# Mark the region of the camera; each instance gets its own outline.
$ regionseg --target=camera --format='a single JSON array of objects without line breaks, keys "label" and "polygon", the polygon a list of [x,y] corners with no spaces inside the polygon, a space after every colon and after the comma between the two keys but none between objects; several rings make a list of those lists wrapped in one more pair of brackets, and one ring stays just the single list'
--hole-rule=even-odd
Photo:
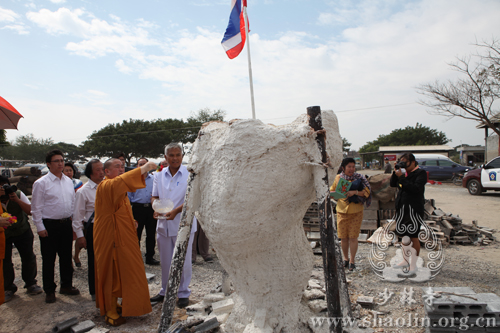
[{"label": "camera", "polygon": [[13,185],[5,184],[2,186],[5,192],[5,195],[11,195],[9,194],[14,193],[18,190],[17,186]]},{"label": "camera", "polygon": [[398,162],[400,163],[396,163],[394,166],[394,167],[396,170],[401,168],[403,169],[407,167],[406,162]]}]

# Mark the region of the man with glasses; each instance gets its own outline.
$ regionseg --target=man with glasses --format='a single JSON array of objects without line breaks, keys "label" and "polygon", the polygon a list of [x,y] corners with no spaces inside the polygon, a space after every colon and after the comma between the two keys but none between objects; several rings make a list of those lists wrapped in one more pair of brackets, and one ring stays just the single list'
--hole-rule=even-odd
[{"label": "man with glasses", "polygon": [[72,282],[73,275],[72,256],[73,231],[71,217],[73,212],[75,193],[72,180],[63,174],[64,164],[63,153],[59,150],[52,150],[46,156],[46,162],[50,172],[36,181],[33,185],[33,189],[31,209],[33,220],[40,238],[40,243],[42,258],[42,266],[43,288],[46,294],[45,302],[53,304],[56,300],[55,293],[56,285],[54,281],[54,269],[57,254],[59,257],[60,279],[61,285],[59,294],[72,295],[79,295],[79,290],[73,287]]}]

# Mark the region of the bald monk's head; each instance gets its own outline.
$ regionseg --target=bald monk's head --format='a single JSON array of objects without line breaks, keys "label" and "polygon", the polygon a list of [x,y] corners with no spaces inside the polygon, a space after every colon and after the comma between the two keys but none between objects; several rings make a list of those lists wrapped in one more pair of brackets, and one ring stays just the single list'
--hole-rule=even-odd
[{"label": "bald monk's head", "polygon": [[120,159],[114,158],[112,158],[107,160],[104,164],[104,170],[106,178],[107,179],[112,179],[124,173],[125,169],[123,164]]}]

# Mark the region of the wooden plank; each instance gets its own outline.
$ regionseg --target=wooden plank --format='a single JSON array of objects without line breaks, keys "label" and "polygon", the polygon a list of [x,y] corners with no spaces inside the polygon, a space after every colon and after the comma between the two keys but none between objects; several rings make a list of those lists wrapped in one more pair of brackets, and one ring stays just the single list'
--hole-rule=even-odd
[{"label": "wooden plank", "polygon": [[[328,316],[337,318],[342,317],[341,299],[345,307],[345,309],[349,316],[352,316],[352,312],[345,274],[342,260],[341,251],[333,221],[333,214],[330,201],[331,201],[329,193],[327,193],[318,208],[319,213],[321,233],[321,242],[326,293]],[[316,134],[316,141],[324,164],[329,163],[329,159],[326,150],[325,131],[322,124],[321,110],[319,106],[307,107],[307,113],[309,120],[309,125]],[[324,175],[321,179],[328,190],[331,185],[328,180],[328,170],[324,168]],[[342,325],[336,325],[334,331],[338,333],[342,332]]]},{"label": "wooden plank", "polygon": [[363,220],[361,226],[361,230],[375,230],[378,228],[377,223],[378,225],[377,220]]},{"label": "wooden plank", "polygon": [[366,208],[363,212],[363,220],[378,220],[378,211],[376,210],[366,210]]},{"label": "wooden plank", "polygon": [[380,202],[379,200],[379,210],[395,210],[395,201],[384,202]]},{"label": "wooden plank", "polygon": [[433,212],[434,215],[439,216],[444,216],[446,215],[442,210],[438,208],[439,209],[435,209]]},{"label": "wooden plank", "polygon": [[430,201],[426,201],[425,205],[424,206],[425,211],[429,214],[427,215],[432,215],[434,211],[435,210]]},{"label": "wooden plank", "polygon": [[358,238],[358,242],[365,243],[366,243],[368,238],[368,234],[366,234],[360,233],[359,237]]},{"label": "wooden plank", "polygon": [[190,173],[183,207],[181,215],[181,220],[177,237],[173,256],[170,268],[169,275],[168,285],[162,308],[162,312],[158,329],[158,333],[165,333],[171,325],[176,303],[178,290],[179,288],[182,274],[192,226],[192,222],[194,217],[194,210],[192,206],[192,186],[196,176],[194,173]]},{"label": "wooden plank", "polygon": [[462,241],[469,240],[469,236],[454,236],[450,239],[452,239],[456,241]]},{"label": "wooden plank", "polygon": [[425,222],[429,227],[433,227],[437,225],[436,222],[437,221],[428,220],[424,220],[424,224]]}]

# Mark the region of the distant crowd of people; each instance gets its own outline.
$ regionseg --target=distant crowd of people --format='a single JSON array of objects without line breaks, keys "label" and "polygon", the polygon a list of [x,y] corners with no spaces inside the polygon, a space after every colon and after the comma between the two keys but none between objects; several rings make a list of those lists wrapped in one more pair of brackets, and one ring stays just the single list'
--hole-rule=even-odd
[{"label": "distant crowd of people", "polygon": [[[10,186],[8,178],[0,176],[0,213],[4,213],[0,219],[0,273],[0,286],[0,304],[12,300],[18,288],[15,284],[15,272],[12,260],[12,247],[17,248],[21,259],[21,275],[28,295],[35,295],[45,292],[45,303],[56,303],[55,261],[59,258],[59,295],[79,295],[81,291],[73,286],[73,262],[76,267],[82,267],[79,255],[82,249],[87,249],[89,294],[109,325],[118,326],[124,323],[126,316],[139,316],[152,311],[151,303],[163,301],[165,294],[183,206],[189,172],[182,163],[183,147],[176,142],[165,146],[164,159],[159,166],[145,158],[138,159],[135,169],[125,172],[125,154],[117,154],[103,163],[97,159],[90,160],[85,168],[86,183],[74,178],[76,169],[73,164],[64,160],[64,154],[59,150],[52,150],[45,156],[49,172],[34,183],[31,202],[24,193]],[[206,262],[213,262],[209,252],[209,242],[203,231],[194,218],[176,305],[182,308],[189,304],[192,265],[195,261],[198,251]],[[146,234],[145,249],[145,264],[150,265],[161,265],[162,283],[160,293],[150,297],[140,245],[143,230]],[[37,284],[37,263],[33,248],[34,236],[29,223],[30,214],[40,239],[40,251],[42,258],[42,274],[43,288]],[[153,210],[152,205],[156,199],[170,199],[174,204],[174,209],[162,216]],[[155,259],[156,246],[159,252],[159,260]]]}]

